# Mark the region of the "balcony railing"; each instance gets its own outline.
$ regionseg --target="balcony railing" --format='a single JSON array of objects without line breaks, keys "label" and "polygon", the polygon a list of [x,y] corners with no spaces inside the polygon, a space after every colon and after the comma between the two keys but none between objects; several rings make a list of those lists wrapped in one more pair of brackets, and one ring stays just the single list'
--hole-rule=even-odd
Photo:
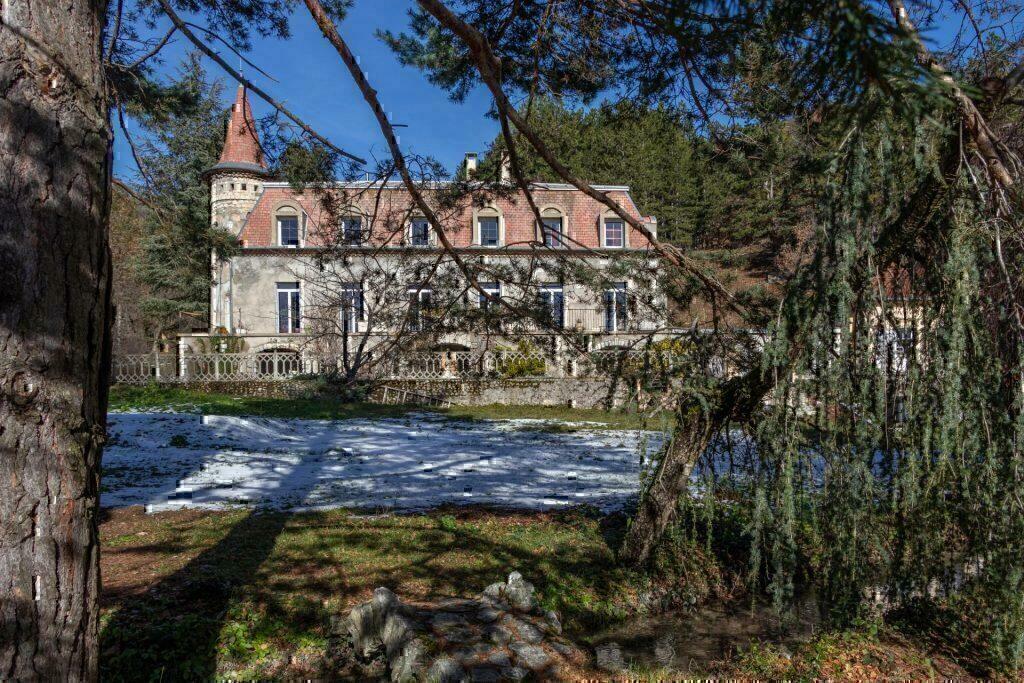
[{"label": "balcony railing", "polygon": [[[550,354],[538,351],[492,349],[488,351],[406,351],[365,367],[359,374],[369,379],[517,379],[609,376],[623,371],[674,372],[681,359],[663,351],[650,352],[610,349],[579,353]],[[156,354],[136,354],[116,356],[113,365],[113,379],[115,383],[132,384],[190,382],[224,382],[286,380],[300,376],[329,375],[341,369],[339,358],[320,358],[295,351],[282,350],[265,352]]]}]

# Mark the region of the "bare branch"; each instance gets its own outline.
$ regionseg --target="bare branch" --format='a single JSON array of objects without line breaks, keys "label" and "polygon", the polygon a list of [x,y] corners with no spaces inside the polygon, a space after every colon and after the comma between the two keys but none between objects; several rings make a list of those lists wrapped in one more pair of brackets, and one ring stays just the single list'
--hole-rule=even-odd
[{"label": "bare branch", "polygon": [[247,88],[291,120],[309,135],[336,153],[361,165],[366,165],[366,160],[342,150],[312,128],[278,101],[247,79],[234,69],[216,52],[199,39],[176,13],[167,0],[158,0],[164,11],[175,25],[196,47]]},{"label": "bare branch", "polygon": [[168,42],[177,29],[177,26],[172,26],[163,37],[152,49],[141,56],[125,68],[130,71],[134,70],[140,66],[146,61],[156,55]]},{"label": "bare branch", "polygon": [[499,110],[509,119],[547,163],[559,176],[591,198],[605,205],[636,230],[647,238],[655,251],[673,265],[686,271],[698,279],[713,296],[720,296],[734,312],[745,318],[746,313],[724,286],[691,259],[674,246],[660,242],[648,227],[625,210],[605,193],[597,190],[587,183],[574,176],[549,149],[540,137],[519,114],[511,104],[500,83],[500,63],[481,34],[456,16],[448,7],[438,0],[418,0],[420,5],[433,15],[439,22],[458,36],[468,48],[482,80],[489,89]]}]

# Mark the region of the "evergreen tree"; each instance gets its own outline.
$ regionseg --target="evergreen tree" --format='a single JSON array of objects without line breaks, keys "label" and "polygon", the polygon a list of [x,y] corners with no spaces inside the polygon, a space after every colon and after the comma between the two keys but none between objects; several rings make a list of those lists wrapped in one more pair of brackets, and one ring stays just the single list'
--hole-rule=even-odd
[{"label": "evergreen tree", "polygon": [[217,162],[223,144],[225,112],[221,97],[223,90],[220,82],[209,82],[197,52],[185,60],[178,77],[170,85],[181,105],[172,115],[157,111],[140,112],[138,119],[145,134],[136,153],[144,183],[139,191],[148,209],[138,257],[124,265],[134,270],[149,292],[140,304],[146,315],[150,334],[155,340],[167,332],[195,327],[206,327],[211,283],[210,253],[227,254],[234,248],[234,238],[225,230],[211,226],[209,218],[209,185],[202,173]]}]

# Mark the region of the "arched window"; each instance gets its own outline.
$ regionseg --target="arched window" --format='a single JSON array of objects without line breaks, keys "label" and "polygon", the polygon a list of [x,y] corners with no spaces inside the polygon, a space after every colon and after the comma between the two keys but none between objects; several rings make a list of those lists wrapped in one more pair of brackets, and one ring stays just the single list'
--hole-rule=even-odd
[{"label": "arched window", "polygon": [[300,226],[300,218],[299,213],[294,206],[280,206],[275,213],[277,232],[277,242],[278,246],[295,248],[300,246],[301,241]]},{"label": "arched window", "polygon": [[541,235],[543,241],[545,245],[551,248],[563,248],[568,245],[566,239],[567,233],[567,224],[565,212],[559,208],[555,207],[549,207],[541,210],[541,217],[542,223],[540,227]]},{"label": "arched window", "polygon": [[505,241],[503,216],[497,207],[485,207],[474,211],[473,226],[474,244],[486,247],[498,247],[504,245]]},{"label": "arched window", "polygon": [[410,222],[409,226],[408,245],[421,247],[430,246],[433,241],[431,232],[432,233],[429,221],[423,217],[413,217]]}]

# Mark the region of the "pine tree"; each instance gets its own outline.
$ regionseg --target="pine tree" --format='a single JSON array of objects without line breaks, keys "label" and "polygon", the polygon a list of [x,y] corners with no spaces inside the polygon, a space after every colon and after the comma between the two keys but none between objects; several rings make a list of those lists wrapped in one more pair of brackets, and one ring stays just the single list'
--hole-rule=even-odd
[{"label": "pine tree", "polygon": [[138,118],[144,133],[137,152],[142,184],[138,193],[146,200],[147,214],[138,257],[125,266],[132,268],[149,292],[140,304],[147,317],[149,333],[155,342],[170,331],[207,326],[210,279],[210,259],[212,251],[225,256],[234,248],[234,238],[226,231],[209,224],[209,186],[202,173],[217,162],[223,142],[225,111],[221,98],[222,83],[209,81],[197,53],[192,53],[183,64],[179,76],[169,85],[179,106],[172,116],[160,111],[141,112]]}]

